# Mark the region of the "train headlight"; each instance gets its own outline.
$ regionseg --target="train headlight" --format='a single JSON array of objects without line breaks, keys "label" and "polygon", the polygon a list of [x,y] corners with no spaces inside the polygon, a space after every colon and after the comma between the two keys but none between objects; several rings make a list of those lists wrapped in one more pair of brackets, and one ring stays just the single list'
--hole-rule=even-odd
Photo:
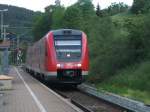
[{"label": "train headlight", "polygon": [[61,66],[61,64],[57,64],[57,67],[60,68]]},{"label": "train headlight", "polygon": [[78,68],[79,67],[83,66],[81,64],[77,64]]}]

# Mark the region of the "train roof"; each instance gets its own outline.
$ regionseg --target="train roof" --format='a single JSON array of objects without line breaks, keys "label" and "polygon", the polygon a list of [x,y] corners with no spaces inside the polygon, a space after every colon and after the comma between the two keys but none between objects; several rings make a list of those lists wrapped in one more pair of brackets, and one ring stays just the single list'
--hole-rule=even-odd
[{"label": "train roof", "polygon": [[73,29],[60,29],[58,30],[52,30],[51,33],[52,31],[54,35],[69,35],[67,34],[76,35],[82,35],[82,31]]}]

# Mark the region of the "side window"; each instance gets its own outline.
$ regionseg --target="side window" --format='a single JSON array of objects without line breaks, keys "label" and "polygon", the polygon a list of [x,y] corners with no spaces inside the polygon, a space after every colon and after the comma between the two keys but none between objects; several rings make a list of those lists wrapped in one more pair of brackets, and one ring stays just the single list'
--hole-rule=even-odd
[{"label": "side window", "polygon": [[48,56],[47,49],[45,45],[45,56]]},{"label": "side window", "polygon": [[42,40],[44,41],[43,44],[44,42],[43,46],[45,54],[45,56],[48,56],[47,47],[47,45],[46,40]]}]

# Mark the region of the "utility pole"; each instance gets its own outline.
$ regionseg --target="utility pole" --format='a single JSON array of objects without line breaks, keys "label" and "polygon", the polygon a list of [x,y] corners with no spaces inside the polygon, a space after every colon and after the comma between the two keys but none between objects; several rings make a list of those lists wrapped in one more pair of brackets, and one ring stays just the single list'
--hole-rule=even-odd
[{"label": "utility pole", "polygon": [[3,12],[5,12],[9,10],[7,9],[2,9],[4,10],[0,10],[1,16],[1,39],[3,39]]},{"label": "utility pole", "polygon": [[19,65],[19,36],[17,36],[17,47],[16,51],[17,53],[16,57],[17,65]]},{"label": "utility pole", "polygon": [[3,36],[5,36],[3,38],[5,42],[6,39],[6,28],[10,27],[8,26],[10,25],[3,25],[3,31],[4,29],[3,34],[4,32]]},{"label": "utility pole", "polygon": [[17,47],[19,50],[19,43],[20,39],[19,41],[19,36],[17,36]]}]

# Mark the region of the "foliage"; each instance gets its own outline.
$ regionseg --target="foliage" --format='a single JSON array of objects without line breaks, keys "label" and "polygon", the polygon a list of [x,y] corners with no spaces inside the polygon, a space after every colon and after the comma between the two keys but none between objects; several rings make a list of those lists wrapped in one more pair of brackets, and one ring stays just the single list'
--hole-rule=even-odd
[{"label": "foliage", "polygon": [[123,2],[117,3],[113,2],[115,3],[113,3],[108,7],[107,11],[109,15],[113,15],[124,12],[128,11],[128,7],[129,9],[128,5],[124,4]]},{"label": "foliage", "polygon": [[81,19],[80,23],[82,24],[81,28],[78,28],[84,31],[88,34],[90,31],[90,26],[89,28],[90,24],[89,24],[92,19],[92,18],[96,16],[95,13],[94,7],[91,1],[92,0],[77,0],[79,1],[75,4],[73,6],[78,8],[81,12],[80,16],[81,16],[82,19]]},{"label": "foliage", "polygon": [[[144,99],[150,97],[148,94],[150,85],[148,80],[149,78],[149,72],[148,66],[149,68],[150,48],[150,31],[149,33],[150,25],[150,14],[148,14],[149,6],[148,0],[142,1],[144,0],[134,0],[134,3],[131,9],[132,13],[129,13],[129,8],[126,4],[120,3],[119,4],[115,3],[111,4],[107,9],[101,10],[99,6],[97,6],[97,10],[95,11],[91,0],[79,0],[74,4],[66,8],[66,10],[63,6],[55,5],[51,5],[46,8],[46,12],[39,17],[37,19],[34,25],[33,33],[37,40],[43,37],[44,34],[51,29],[66,28],[70,28],[82,30],[87,34],[90,53],[90,73],[88,81],[99,85],[107,90],[112,90],[113,92],[124,93],[128,96],[136,95],[137,98],[141,97]],[[134,90],[139,92],[139,95],[135,94]],[[143,85],[145,81],[145,87]],[[145,12],[146,14],[141,14]],[[138,15],[131,14],[134,13]],[[142,12],[140,15],[139,12]],[[140,4],[144,4],[143,6]]]},{"label": "foliage", "polygon": [[51,28],[51,24],[52,24],[51,20],[51,16],[50,13],[44,13],[42,16],[38,17],[37,21],[34,23],[33,30],[34,40],[36,41],[43,37]]},{"label": "foliage", "polygon": [[149,61],[145,61],[141,63],[137,63],[122,70],[117,73],[118,74],[114,76],[100,84],[96,84],[96,86],[100,89],[106,90],[111,92],[119,94],[123,96],[138,100],[142,101],[147,104],[149,104],[150,102],[150,84],[149,80],[150,76],[150,69],[149,71],[150,66],[150,62]]},{"label": "foliage", "polygon": [[[24,27],[32,27],[33,21],[33,17],[40,14],[41,13],[35,12],[34,11],[19,7],[8,5],[0,4],[0,9],[8,9],[8,11],[4,13],[4,23],[5,25],[9,25],[9,26],[6,31],[12,33],[14,33],[19,36],[21,34],[25,34],[23,33],[27,32],[31,29],[23,28]],[[31,37],[31,33],[29,32],[28,34],[26,33],[27,34],[23,36],[30,37]],[[17,28],[12,28],[12,27],[16,27]]]},{"label": "foliage", "polygon": [[100,17],[103,17],[103,14],[100,8],[100,7],[99,3],[96,8],[96,15]]},{"label": "foliage", "polygon": [[148,0],[134,0],[133,5],[131,9],[131,12],[135,14],[140,14],[143,13],[141,14],[146,13],[150,11],[150,1]]},{"label": "foliage", "polygon": [[[91,75],[89,80],[96,80],[101,81],[108,78],[109,77],[116,73],[118,69],[120,69],[128,65],[130,61],[128,63],[129,57],[131,55],[124,55],[124,52],[128,54],[129,50],[127,48],[128,39],[124,38],[125,36],[120,33],[122,32],[117,30],[121,28],[120,27],[118,28],[114,25],[110,17],[106,17],[100,18],[97,16],[92,3],[91,0],[78,0],[76,3],[69,7],[65,10],[62,6],[51,5],[46,8],[46,13],[44,14],[48,14],[52,16],[50,17],[49,15],[49,26],[47,25],[48,21],[44,22],[47,17],[45,16],[46,17],[41,16],[37,21],[34,27],[36,29],[32,31],[34,31],[36,35],[35,35],[37,39],[40,39],[45,33],[47,31],[51,29],[64,28],[70,28],[83,30],[88,36],[90,52],[90,56],[91,64],[90,73]],[[124,5],[124,4],[119,3],[121,4],[118,5],[116,4],[111,7],[126,7]],[[111,8],[112,12],[115,9]],[[121,39],[120,36],[122,36],[123,37]],[[99,69],[96,68],[99,67]],[[94,78],[93,76],[94,73]]]},{"label": "foliage", "polygon": [[8,24],[14,26],[24,26],[28,27],[26,26],[31,26],[33,21],[32,22],[32,17],[36,14],[32,11],[24,8],[21,8],[13,6],[6,5],[0,4],[0,9],[8,9],[8,11],[4,13],[5,21],[4,19],[5,24]]},{"label": "foliage", "polygon": [[70,28],[79,29],[80,28],[82,23],[81,24],[82,18],[82,14],[80,10],[76,7],[72,6],[73,7],[68,7],[64,14],[63,23],[64,28]]},{"label": "foliage", "polygon": [[62,28],[63,24],[62,18],[63,19],[64,18],[65,8],[61,6],[56,7],[54,10],[53,8],[52,17],[52,29],[57,29]]},{"label": "foliage", "polygon": [[99,4],[97,5],[96,10],[96,14],[99,12],[101,16],[100,17],[112,16],[123,13],[128,12],[129,8],[130,7],[126,4],[122,2],[116,3],[115,1],[114,3],[110,3],[112,4],[107,8],[100,10]]},{"label": "foliage", "polygon": [[125,27],[127,27],[129,34],[129,41],[128,46],[130,50],[130,54],[133,61],[134,62],[141,61],[145,59],[148,59],[150,54],[150,49],[149,51],[150,44],[150,40],[149,38],[150,34],[148,30],[150,27],[150,21],[149,19],[150,15],[142,16],[144,15],[138,15],[133,18],[127,19],[125,21]]},{"label": "foliage", "polygon": [[[76,6],[80,9],[82,13],[84,18],[90,17],[90,16],[94,15],[94,11],[95,13],[94,8],[94,7],[91,1],[92,0],[78,0],[78,2],[74,5]],[[93,15],[90,15],[91,14]]]},{"label": "foliage", "polygon": [[[129,53],[129,52],[127,44],[128,42],[127,38],[117,29],[116,29],[111,20],[109,17],[105,17],[107,18],[98,19],[100,18],[95,18],[95,21],[94,19],[91,27],[95,26],[93,27],[95,28],[91,28],[91,31],[89,36],[90,48],[91,69],[90,72],[91,75],[90,80],[96,82],[96,80],[98,81],[102,81],[107,78],[110,77],[118,71],[116,70],[118,70],[130,64],[130,55],[124,55]],[[98,70],[97,68],[98,66]],[[99,30],[96,30],[97,29]]]},{"label": "foliage", "polygon": [[[66,9],[61,6],[52,5],[46,8],[46,13],[41,16],[37,21],[34,27],[35,28],[34,32],[37,39],[40,39],[45,33],[51,29],[64,28],[70,28],[83,30],[87,34],[89,43],[90,53],[90,61],[91,63],[89,80],[95,82],[95,79],[97,82],[101,81],[106,80],[116,74],[119,70],[138,62],[140,62],[148,58],[150,53],[149,49],[149,41],[148,37],[150,33],[148,31],[150,25],[149,16],[144,17],[140,15],[133,17],[128,17],[121,19],[121,21],[117,20],[113,20],[111,16],[103,16],[103,18],[98,17],[91,1],[92,0],[79,0],[74,4]],[[125,12],[128,10],[128,6],[122,3],[117,4],[113,3],[107,10],[108,15],[112,15],[117,14],[121,12]]]}]

